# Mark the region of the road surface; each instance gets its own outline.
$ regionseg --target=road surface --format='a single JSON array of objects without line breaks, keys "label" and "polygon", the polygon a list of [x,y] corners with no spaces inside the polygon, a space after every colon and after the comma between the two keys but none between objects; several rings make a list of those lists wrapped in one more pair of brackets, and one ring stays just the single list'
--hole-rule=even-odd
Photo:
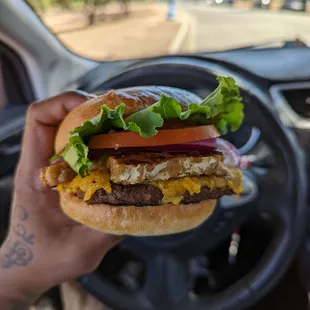
[{"label": "road surface", "polygon": [[310,14],[308,13],[277,11],[278,12],[255,9],[242,9],[230,7],[224,7],[220,6],[216,7],[204,4],[186,4],[184,3],[180,5],[189,15],[192,22],[191,32],[192,40],[192,51],[216,51],[252,45],[265,44],[287,40],[292,40],[299,39],[310,45]]}]

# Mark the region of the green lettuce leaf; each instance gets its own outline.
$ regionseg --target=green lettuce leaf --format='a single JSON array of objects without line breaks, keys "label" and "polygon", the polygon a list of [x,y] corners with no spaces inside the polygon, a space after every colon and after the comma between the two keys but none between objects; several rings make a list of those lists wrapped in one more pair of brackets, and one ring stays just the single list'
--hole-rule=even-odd
[{"label": "green lettuce leaf", "polygon": [[226,134],[228,130],[235,131],[239,128],[243,121],[244,116],[242,100],[237,87],[233,78],[229,77],[217,77],[219,85],[211,94],[200,103],[189,104],[187,108],[182,107],[174,98],[171,98],[161,95],[160,100],[147,108],[137,112],[124,119],[125,104],[121,104],[114,109],[110,109],[106,105],[102,105],[100,113],[94,118],[85,122],[70,133],[69,143],[65,150],[60,155],[79,175],[85,176],[92,164],[88,157],[88,151],[87,143],[89,138],[94,135],[102,133],[106,133],[112,130],[127,130],[139,133],[143,138],[150,138],[157,134],[157,128],[161,128],[166,120],[182,120],[188,125],[203,125],[214,124],[222,134]]},{"label": "green lettuce leaf", "polygon": [[234,79],[230,77],[218,77],[219,86],[207,97],[200,104],[190,104],[186,110],[182,110],[182,106],[173,98],[169,98],[163,95],[158,102],[145,109],[130,115],[125,121],[132,125],[130,130],[138,132],[142,137],[149,138],[157,134],[156,128],[162,127],[165,120],[183,120],[189,125],[203,125],[214,124],[222,134],[226,134],[228,130],[235,131],[240,127],[244,119],[242,99],[239,94],[239,90],[235,83]]}]

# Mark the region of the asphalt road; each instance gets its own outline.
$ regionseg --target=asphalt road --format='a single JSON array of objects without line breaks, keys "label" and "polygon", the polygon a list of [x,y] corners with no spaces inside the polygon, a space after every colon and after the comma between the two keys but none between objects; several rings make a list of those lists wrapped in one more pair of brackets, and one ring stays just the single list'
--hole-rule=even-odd
[{"label": "asphalt road", "polygon": [[308,13],[277,11],[279,12],[255,9],[242,9],[230,7],[224,7],[220,6],[216,7],[204,4],[187,4],[183,3],[182,7],[189,15],[191,22],[192,50],[199,51],[215,51],[247,46],[252,45],[276,43],[285,40],[292,40],[299,39],[310,45],[310,14]]}]

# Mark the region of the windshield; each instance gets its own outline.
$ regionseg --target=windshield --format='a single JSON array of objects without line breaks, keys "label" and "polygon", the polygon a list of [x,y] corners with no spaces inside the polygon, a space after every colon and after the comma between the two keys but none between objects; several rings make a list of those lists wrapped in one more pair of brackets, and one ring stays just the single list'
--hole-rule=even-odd
[{"label": "windshield", "polygon": [[50,30],[73,52],[88,58],[99,60],[114,60],[149,57],[154,56],[192,52],[202,52],[219,51],[250,46],[283,44],[284,41],[294,41],[310,45],[310,9],[305,1],[297,0],[161,0],[154,1],[148,0],[28,0],[30,4]]}]

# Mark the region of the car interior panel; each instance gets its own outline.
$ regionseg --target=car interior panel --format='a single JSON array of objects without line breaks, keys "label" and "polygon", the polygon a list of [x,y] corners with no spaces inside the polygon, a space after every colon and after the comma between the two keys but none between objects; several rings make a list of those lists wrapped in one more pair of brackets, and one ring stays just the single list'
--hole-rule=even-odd
[{"label": "car interior panel", "polygon": [[[310,174],[308,163],[310,156],[310,47],[296,45],[294,41],[286,41],[279,47],[261,45],[238,48],[223,51],[197,52],[123,60],[90,60],[74,54],[53,36],[32,10],[21,5],[15,7],[10,0],[0,2],[0,223],[0,241],[4,241],[8,226],[14,173],[20,153],[26,111],[29,104],[64,91],[78,89],[89,93],[100,94],[113,89],[147,85],[170,86],[187,90],[202,98],[208,96],[217,85],[216,76],[221,75],[234,77],[239,87],[245,107],[245,121],[238,131],[227,134],[225,138],[239,149],[244,177],[243,182],[244,190],[238,199],[229,196],[221,198],[215,211],[209,219],[195,230],[169,236],[149,237],[130,237],[109,252],[97,270],[78,279],[83,289],[115,310],[208,309],[212,310],[237,309],[259,310],[263,309],[304,310],[309,309],[310,276],[309,217],[310,192],[307,180]],[[24,25],[23,32],[33,34],[29,43],[26,36],[9,27],[9,18],[18,18],[22,9],[30,19],[19,19],[20,26]],[[55,287],[45,295],[53,301],[54,309],[62,309],[59,288]],[[235,245],[237,239],[237,253],[231,252],[232,241]],[[5,11],[6,17],[2,20]]]}]

